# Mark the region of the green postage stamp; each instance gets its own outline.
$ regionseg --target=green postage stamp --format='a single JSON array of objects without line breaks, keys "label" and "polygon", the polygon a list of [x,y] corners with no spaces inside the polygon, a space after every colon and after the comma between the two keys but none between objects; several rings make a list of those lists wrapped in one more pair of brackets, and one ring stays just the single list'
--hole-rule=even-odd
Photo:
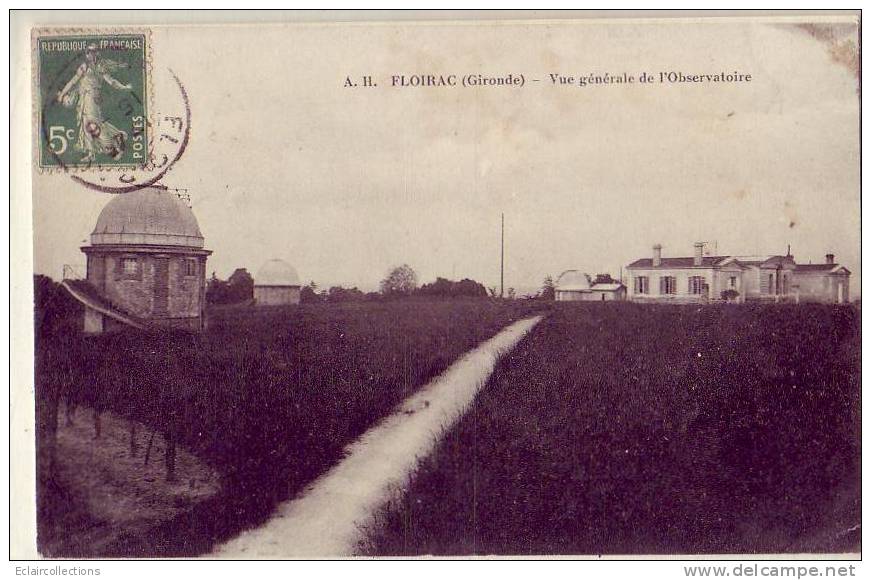
[{"label": "green postage stamp", "polygon": [[71,34],[35,33],[35,45],[37,73],[35,91],[38,109],[37,150],[40,168],[51,169],[125,168],[142,166],[147,162],[149,151],[148,111],[149,93],[147,32],[124,32],[117,33]]}]

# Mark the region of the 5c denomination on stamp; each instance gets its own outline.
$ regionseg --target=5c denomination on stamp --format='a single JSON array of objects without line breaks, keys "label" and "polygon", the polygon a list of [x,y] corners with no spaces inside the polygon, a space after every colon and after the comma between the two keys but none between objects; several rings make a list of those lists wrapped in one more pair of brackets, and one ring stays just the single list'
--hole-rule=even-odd
[{"label": "5c denomination on stamp", "polygon": [[148,35],[143,32],[124,32],[114,33],[39,33],[35,35],[36,64],[38,69],[35,89],[38,100],[37,154],[40,168],[55,169],[84,169],[129,168],[144,166],[149,161],[149,90]]}]

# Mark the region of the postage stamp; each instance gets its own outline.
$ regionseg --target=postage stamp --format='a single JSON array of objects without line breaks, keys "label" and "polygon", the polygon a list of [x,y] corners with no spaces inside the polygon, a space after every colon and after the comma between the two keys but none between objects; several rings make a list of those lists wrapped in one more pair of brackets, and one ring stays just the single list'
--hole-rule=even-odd
[{"label": "postage stamp", "polygon": [[37,116],[36,144],[39,167],[45,169],[94,169],[139,167],[147,163],[149,147],[148,117],[149,113],[148,34],[143,31],[116,33],[35,33]]}]

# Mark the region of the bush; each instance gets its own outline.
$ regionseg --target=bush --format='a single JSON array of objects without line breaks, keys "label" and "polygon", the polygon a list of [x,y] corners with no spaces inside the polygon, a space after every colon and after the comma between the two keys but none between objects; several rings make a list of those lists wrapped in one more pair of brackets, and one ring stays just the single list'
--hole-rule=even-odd
[{"label": "bush", "polygon": [[80,330],[83,307],[68,291],[49,277],[42,275],[34,275],[34,303],[35,331],[37,342],[56,338],[63,334],[77,334]]},{"label": "bush", "polygon": [[223,475],[222,492],[190,513],[152,530],[148,537],[127,536],[100,555],[192,556],[209,551],[212,545],[268,518],[277,503],[293,495],[341,458],[343,448],[471,347],[532,310],[534,303],[501,304],[477,300],[435,301],[411,300],[299,305],[296,309],[224,308],[210,312],[210,329],[203,334],[119,332],[52,346],[37,361],[37,381],[57,393],[75,403],[113,411],[173,437]]},{"label": "bush", "polygon": [[410,485],[402,508],[386,515],[386,526],[370,538],[372,555],[471,554],[650,554],[835,552],[859,550],[860,494],[860,317],[853,307],[818,305],[673,306],[620,303],[593,305],[580,303],[558,308],[498,364],[493,376],[473,406],[424,463]]},{"label": "bush", "polygon": [[418,289],[416,294],[421,296],[445,298],[468,297],[487,297],[487,291],[483,284],[469,279],[464,279],[457,282],[438,277],[435,282],[425,284]]},{"label": "bush", "polygon": [[721,292],[721,298],[726,301],[734,301],[741,295],[738,291],[734,289],[726,289]]}]

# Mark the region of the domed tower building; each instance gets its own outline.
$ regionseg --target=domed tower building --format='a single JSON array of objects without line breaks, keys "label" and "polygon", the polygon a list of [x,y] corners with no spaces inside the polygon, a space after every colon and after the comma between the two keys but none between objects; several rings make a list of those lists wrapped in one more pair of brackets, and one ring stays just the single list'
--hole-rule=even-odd
[{"label": "domed tower building", "polygon": [[557,280],[555,286],[555,300],[560,301],[580,301],[586,299],[585,295],[591,293],[592,281],[589,275],[578,270],[567,270],[560,275]]},{"label": "domed tower building", "polygon": [[294,305],[300,303],[300,279],[295,269],[283,260],[273,259],[266,262],[257,273],[254,280],[254,297],[256,305]]},{"label": "domed tower building", "polygon": [[165,327],[199,331],[204,327],[206,258],[212,253],[204,248],[204,240],[192,210],[174,193],[160,188],[145,188],[116,196],[103,208],[90,238],[90,244],[81,248],[87,257],[87,275],[84,281],[65,280],[64,284],[74,296],[85,305],[85,333],[99,333],[123,325],[145,328]]}]

